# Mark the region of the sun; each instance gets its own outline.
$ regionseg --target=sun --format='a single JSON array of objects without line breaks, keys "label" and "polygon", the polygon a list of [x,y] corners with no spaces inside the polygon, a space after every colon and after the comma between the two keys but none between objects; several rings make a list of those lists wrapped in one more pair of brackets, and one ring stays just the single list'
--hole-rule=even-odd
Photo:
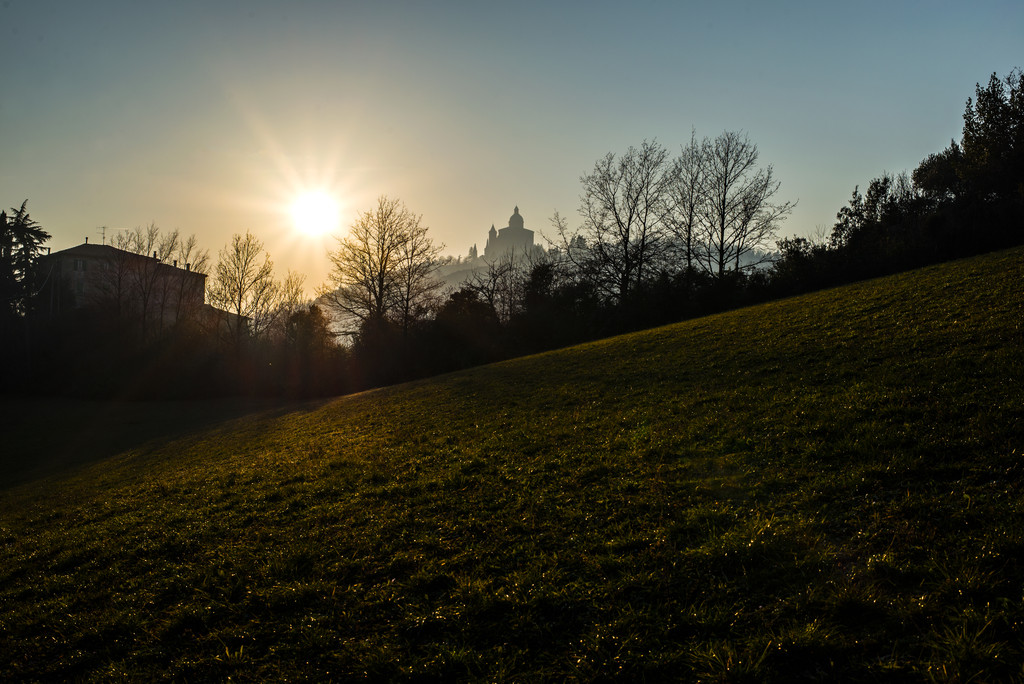
[{"label": "sun", "polygon": [[317,236],[334,231],[338,227],[339,217],[339,203],[331,194],[322,190],[315,190],[302,193],[291,203],[290,212],[293,224],[297,230],[310,236]]}]

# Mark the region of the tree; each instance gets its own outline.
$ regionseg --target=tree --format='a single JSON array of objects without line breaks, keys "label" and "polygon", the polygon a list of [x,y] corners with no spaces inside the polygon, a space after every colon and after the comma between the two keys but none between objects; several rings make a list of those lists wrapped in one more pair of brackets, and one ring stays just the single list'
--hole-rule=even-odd
[{"label": "tree", "polygon": [[591,335],[594,316],[600,305],[596,297],[592,297],[586,281],[581,281],[561,263],[546,258],[534,262],[528,270],[523,272],[521,281],[518,286],[520,303],[508,327],[517,345],[517,353],[532,352],[584,339]]},{"label": "tree", "polygon": [[193,279],[188,276],[189,272],[206,273],[209,262],[209,254],[208,250],[200,248],[195,234],[179,241],[174,256],[175,265],[181,270],[177,275],[173,300],[175,321],[194,320],[203,304],[205,297],[203,292],[192,287]]},{"label": "tree", "polygon": [[305,275],[289,269],[284,280],[277,284],[277,291],[272,311],[267,316],[267,324],[262,328],[262,333],[271,337],[276,343],[287,339],[289,321],[297,314],[310,308],[314,305],[306,299],[304,289]]},{"label": "tree", "polygon": [[328,320],[316,304],[310,303],[301,305],[291,310],[284,318],[282,326],[283,332],[283,343],[290,348],[311,353],[319,353],[334,347],[334,336],[330,333]]},{"label": "tree", "polygon": [[435,302],[438,292],[443,283],[434,277],[440,264],[442,245],[435,246],[427,235],[427,228],[420,225],[418,218],[414,225],[410,225],[404,240],[399,245],[397,254],[395,283],[394,304],[395,317],[401,327],[404,337],[408,335],[410,325],[416,320],[422,318]]},{"label": "tree", "polygon": [[429,324],[430,335],[426,336],[426,346],[429,351],[430,362],[435,370],[448,370],[490,362],[502,357],[504,337],[501,324],[492,305],[480,299],[479,292],[468,285],[452,293],[438,309],[435,317]]},{"label": "tree", "polygon": [[548,261],[548,256],[535,252],[519,256],[512,249],[496,260],[488,262],[486,270],[476,270],[463,284],[464,289],[474,290],[481,301],[490,306],[499,322],[504,326],[516,315],[521,312],[525,304],[525,285],[533,269],[538,265]]},{"label": "tree", "polygon": [[674,238],[684,266],[685,281],[689,287],[697,261],[702,254],[699,231],[702,207],[705,199],[707,169],[702,144],[697,141],[695,131],[691,131],[691,142],[682,148],[680,156],[675,160],[671,172],[671,180],[668,186],[669,208],[667,215],[667,225]]},{"label": "tree", "polygon": [[829,241],[831,248],[876,249],[883,247],[883,230],[897,224],[914,211],[913,202],[919,195],[907,173],[894,175],[885,173],[871,181],[866,194],[862,195],[856,186],[847,207],[840,208]]},{"label": "tree", "polygon": [[795,236],[780,240],[777,244],[779,258],[772,264],[771,275],[771,283],[776,295],[787,295],[820,288],[829,282],[830,273],[826,272],[827,260],[829,255],[827,243],[820,239],[816,240]]},{"label": "tree", "polygon": [[504,324],[508,322],[513,303],[514,275],[514,260],[506,256],[498,260],[487,262],[486,269],[474,271],[470,277],[462,284],[461,290],[475,292],[476,300],[489,307],[494,317],[499,323]]},{"label": "tree", "polygon": [[260,240],[248,232],[243,236],[236,233],[229,244],[220,251],[209,293],[212,304],[231,314],[226,321],[227,328],[236,343],[240,343],[247,333],[258,337],[271,325],[280,300],[281,286],[273,277],[273,265]]},{"label": "tree", "polygon": [[38,258],[42,252],[42,244],[51,237],[29,215],[26,199],[19,208],[11,208],[9,217],[6,212],[0,212],[0,305],[5,316],[23,316],[28,312],[34,284],[34,276]]},{"label": "tree", "polygon": [[369,324],[377,325],[385,321],[398,325],[406,331],[410,323],[423,309],[438,287],[433,276],[438,264],[439,247],[435,247],[427,236],[427,229],[421,226],[421,217],[411,213],[400,200],[380,196],[375,209],[360,213],[346,237],[338,239],[338,248],[327,253],[332,265],[328,283],[319,293],[331,310],[341,318],[345,333],[354,336]]},{"label": "tree", "polygon": [[343,390],[342,374],[344,354],[330,329],[329,320],[320,307],[311,303],[303,303],[287,311],[278,322],[281,334],[274,347],[273,364],[281,389],[291,395],[302,395],[336,393]]},{"label": "tree", "polygon": [[775,179],[771,164],[761,169],[757,165],[759,155],[757,147],[748,137],[737,132],[725,131],[713,141],[704,140],[702,147],[705,175],[704,196],[701,219],[705,249],[702,258],[704,269],[720,279],[728,270],[737,271],[757,265],[743,262],[744,257],[759,249],[767,248],[773,241],[777,224],[790,213],[795,204],[791,202],[775,203],[773,200],[782,183]]},{"label": "tree", "polygon": [[620,303],[625,302],[634,287],[656,272],[658,263],[664,258],[666,199],[671,176],[667,149],[655,142],[644,141],[639,148],[631,147],[620,158],[611,152],[597,161],[591,173],[580,177],[583,188],[579,210],[583,221],[580,230],[570,235],[558,216],[554,220],[561,235],[565,256],[573,262],[581,272],[590,277],[606,296]]},{"label": "tree", "polygon": [[925,158],[914,171],[912,175],[913,183],[926,197],[934,202],[939,203],[959,199],[963,194],[963,184],[960,173],[963,167],[963,157],[961,148],[954,139],[948,148],[939,153],[934,153]]},{"label": "tree", "polygon": [[105,305],[113,315],[119,330],[135,328],[142,340],[149,340],[165,332],[165,325],[196,319],[204,302],[204,294],[201,282],[194,274],[206,272],[210,254],[204,249],[200,249],[195,234],[183,239],[178,230],[162,231],[156,224],[115,232],[111,239],[112,250],[98,283],[105,293],[95,304]]},{"label": "tree", "polygon": [[177,229],[164,234],[157,225],[151,223],[146,228],[138,227],[115,234],[112,242],[117,249],[143,258],[123,258],[116,269],[123,272],[132,300],[138,307],[140,330],[143,339],[148,339],[154,323],[157,329],[162,328],[164,311],[168,303],[167,297],[171,290],[169,280],[161,277],[161,260],[178,249],[179,235]]},{"label": "tree", "polygon": [[1004,199],[1024,200],[1024,80],[1020,69],[1015,69],[1002,81],[994,72],[985,88],[976,83],[976,98],[968,99],[965,107],[962,147],[963,158],[960,171],[961,177],[976,195],[983,198],[995,196]]}]

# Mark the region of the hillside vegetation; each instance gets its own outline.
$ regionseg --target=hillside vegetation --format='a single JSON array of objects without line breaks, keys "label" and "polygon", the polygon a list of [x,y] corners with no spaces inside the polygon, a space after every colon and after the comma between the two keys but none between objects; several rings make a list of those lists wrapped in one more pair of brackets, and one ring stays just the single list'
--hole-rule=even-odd
[{"label": "hillside vegetation", "polygon": [[[11,681],[140,679],[327,680],[776,680],[1012,681],[1024,677],[1024,388],[1024,251],[1018,249],[336,400],[281,407],[144,441],[144,432],[112,456],[0,492],[0,678]],[[31,445],[52,444],[8,425],[15,461],[47,459]],[[177,408],[154,404],[152,424],[172,424]]]}]

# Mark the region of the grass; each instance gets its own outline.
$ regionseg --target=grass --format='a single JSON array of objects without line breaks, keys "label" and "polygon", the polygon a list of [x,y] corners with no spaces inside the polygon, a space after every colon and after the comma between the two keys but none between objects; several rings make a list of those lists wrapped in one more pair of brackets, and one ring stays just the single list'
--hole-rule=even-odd
[{"label": "grass", "polygon": [[271,407],[206,406],[144,405],[124,436],[110,420],[92,432],[105,435],[104,447],[70,460],[47,450],[62,441],[8,422],[9,463],[41,462],[37,469],[5,465],[18,481],[0,493],[0,678],[7,680],[143,680],[651,681],[1018,681],[1024,677],[1024,251],[1014,250],[337,400]]}]

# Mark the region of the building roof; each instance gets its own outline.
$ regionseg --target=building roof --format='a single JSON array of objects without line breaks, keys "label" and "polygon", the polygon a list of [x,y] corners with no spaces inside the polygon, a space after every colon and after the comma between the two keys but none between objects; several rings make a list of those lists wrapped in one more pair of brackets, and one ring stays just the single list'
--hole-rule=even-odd
[{"label": "building roof", "polygon": [[521,230],[524,229],[524,221],[523,217],[519,213],[518,206],[515,206],[513,215],[509,219],[508,224],[508,228],[519,229]]},{"label": "building roof", "polygon": [[174,269],[184,271],[194,275],[206,278],[206,274],[196,271],[192,271],[187,263],[183,269],[175,264],[167,263],[158,258],[148,255],[139,254],[120,249],[110,245],[101,245],[84,243],[79,245],[47,254],[42,256],[41,259],[60,257],[67,257],[88,258],[109,260],[118,259],[130,259],[134,262],[145,261],[155,262],[162,269]]}]

